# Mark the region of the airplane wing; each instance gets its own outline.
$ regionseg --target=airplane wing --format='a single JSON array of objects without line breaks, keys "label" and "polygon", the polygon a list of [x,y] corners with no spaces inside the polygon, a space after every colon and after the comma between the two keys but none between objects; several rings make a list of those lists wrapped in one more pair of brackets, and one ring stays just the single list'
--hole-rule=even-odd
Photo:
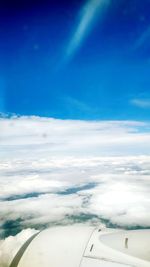
[{"label": "airplane wing", "polygon": [[150,243],[150,230],[140,230],[128,231],[116,229],[112,229],[104,228],[105,229],[91,227],[83,225],[73,225],[71,226],[53,227],[40,232],[31,237],[21,248],[11,263],[10,267],[126,267],[150,267],[150,255],[149,251]]}]

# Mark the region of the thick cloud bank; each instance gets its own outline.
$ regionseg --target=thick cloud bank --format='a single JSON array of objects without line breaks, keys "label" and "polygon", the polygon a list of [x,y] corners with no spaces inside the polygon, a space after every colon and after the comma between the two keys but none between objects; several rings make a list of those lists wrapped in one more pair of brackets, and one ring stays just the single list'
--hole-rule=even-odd
[{"label": "thick cloud bank", "polygon": [[133,121],[116,121],[112,122],[104,121],[99,122],[95,121],[87,122],[89,121],[81,121],[61,120],[32,117],[20,117],[22,118],[2,119],[0,121],[0,147],[1,145],[0,157],[8,159],[8,157],[23,158],[26,160],[32,156],[36,159],[39,158],[47,158],[47,156],[55,157],[74,156],[87,156],[95,156],[138,155],[150,153],[150,123],[145,123]]},{"label": "thick cloud bank", "polygon": [[63,224],[79,222],[98,223],[102,223],[107,226],[130,227],[134,228],[139,227],[150,227],[150,151],[150,124],[141,122],[130,121],[102,122],[72,121],[40,118],[36,117],[22,117],[18,118],[0,118],[0,233],[1,239],[7,238],[1,241],[0,252],[2,260],[1,266],[6,266],[14,254],[14,252],[34,230],[22,230],[27,228],[40,229],[55,224]]}]

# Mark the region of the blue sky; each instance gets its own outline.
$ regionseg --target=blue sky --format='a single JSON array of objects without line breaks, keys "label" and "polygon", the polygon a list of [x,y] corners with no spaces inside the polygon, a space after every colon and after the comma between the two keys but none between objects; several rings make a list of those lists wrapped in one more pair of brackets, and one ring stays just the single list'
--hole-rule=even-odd
[{"label": "blue sky", "polygon": [[149,73],[150,61],[150,20],[149,13],[150,1],[130,0],[132,1],[118,0],[60,1],[21,1],[21,3],[16,0],[12,3],[8,1],[1,2],[0,36],[1,40],[0,47],[0,113],[14,113],[22,115],[35,115],[66,119],[113,120],[148,120],[150,108],[150,77]]}]

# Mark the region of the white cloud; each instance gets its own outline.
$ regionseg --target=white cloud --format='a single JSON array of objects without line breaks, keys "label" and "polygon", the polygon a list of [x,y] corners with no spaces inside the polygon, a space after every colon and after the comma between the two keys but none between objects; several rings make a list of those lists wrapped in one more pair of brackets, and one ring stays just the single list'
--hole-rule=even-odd
[{"label": "white cloud", "polygon": [[[40,225],[47,225],[55,223],[68,223],[74,221],[74,218],[80,218],[81,214],[88,214],[92,224],[94,216],[97,216],[97,223],[101,222],[101,217],[113,223],[123,226],[150,226],[150,217],[149,213],[150,207],[150,142],[149,123],[138,122],[134,121],[81,121],[61,120],[32,117],[19,117],[21,118],[0,119],[0,207],[0,234],[5,233],[4,225],[8,222],[18,222],[20,229],[31,228],[35,228]],[[5,251],[2,248],[0,253],[5,255]],[[12,254],[10,250],[8,257],[9,260]],[[4,245],[4,240],[0,242]]]},{"label": "white cloud", "polygon": [[94,20],[99,16],[101,17],[102,16],[110,1],[111,0],[88,0],[86,4],[82,7],[82,11],[81,16],[79,20],[78,25],[70,41],[66,51],[66,56],[67,60],[74,55],[74,54],[79,47],[90,30],[91,26],[92,25]]},{"label": "white cloud", "polygon": [[[35,226],[38,224],[46,224],[59,221],[65,219],[66,216],[78,215],[81,213],[95,214],[112,222],[118,224],[130,226],[134,225],[149,226],[150,224],[150,217],[149,213],[150,205],[150,201],[149,197],[150,191],[150,171],[149,166],[150,158],[138,157],[133,158],[116,158],[114,159],[110,158],[106,160],[101,159],[97,159],[97,163],[93,161],[93,166],[88,164],[88,162],[82,166],[80,161],[80,168],[76,163],[76,167],[66,171],[66,174],[70,173],[70,178],[67,174],[68,184],[71,182],[71,188],[79,184],[84,184],[90,182],[88,181],[97,183],[96,187],[85,190],[84,189],[75,193],[62,195],[57,193],[57,191],[50,194],[44,194],[37,197],[28,198],[11,201],[5,201],[5,206],[1,201],[1,223],[7,221],[16,220],[20,218],[22,219],[22,227],[29,226]],[[72,176],[75,168],[78,168],[77,176],[75,182]],[[145,172],[143,175],[143,169]]]},{"label": "white cloud", "polygon": [[[2,223],[13,220],[15,221],[21,218],[21,222],[20,222],[22,229],[28,227],[35,227],[39,224],[46,225],[56,223],[71,223],[69,216],[80,216],[81,213],[86,214],[97,215],[99,218],[96,223],[101,223],[101,218],[106,219],[115,224],[123,226],[150,226],[150,216],[149,212],[150,208],[150,201],[149,197],[150,193],[150,156],[128,156],[124,157],[100,157],[65,159],[54,160],[50,163],[52,174],[57,176],[59,172],[61,177],[57,177],[57,180],[61,181],[65,180],[66,184],[63,189],[70,187],[70,188],[92,182],[97,186],[70,194],[57,194],[57,186],[52,193],[40,195],[37,197],[33,197],[11,201],[0,202],[1,209],[0,214]],[[19,246],[24,242],[24,237],[20,244],[16,243],[16,237],[11,237],[6,240],[6,244],[4,247],[4,241],[1,241],[2,247],[0,250],[2,256],[3,262],[10,260],[14,254],[12,248],[16,251]],[[49,169],[49,161],[42,161],[39,167],[41,168]],[[18,180],[25,180],[29,177],[23,177],[18,174],[19,178],[15,185],[18,187]],[[42,173],[40,179],[43,179],[43,189],[41,184],[41,190],[37,189],[37,191],[45,190],[44,179]],[[16,180],[16,176],[11,178]],[[7,241],[12,240],[10,244]],[[93,216],[91,216],[91,224],[92,220]],[[20,189],[18,188],[18,194]],[[6,257],[8,252],[8,258]],[[9,188],[9,183],[7,185]]]},{"label": "white cloud", "polygon": [[15,236],[10,236],[4,240],[0,240],[0,266],[3,267],[8,267],[10,264],[13,258],[19,249],[29,237],[36,233],[37,231],[33,229],[27,229],[20,232],[20,233]]},{"label": "white cloud", "polygon": [[131,104],[136,106],[140,108],[150,108],[150,99],[132,99],[131,102]]},{"label": "white cloud", "polygon": [[150,186],[150,182],[149,177],[143,175],[135,174],[128,175],[124,174],[120,175],[115,175],[115,178],[110,175],[103,185],[98,186],[95,191],[93,189],[91,201],[89,205],[89,209],[100,216],[104,218],[109,219],[112,223],[117,224],[123,226],[140,226],[150,227],[150,216],[148,211],[150,207],[149,191],[148,187]]},{"label": "white cloud", "polygon": [[142,33],[136,41],[134,46],[134,50],[135,49],[141,48],[148,40],[149,42],[150,34],[150,26],[149,26],[145,29],[146,30],[142,32]]},{"label": "white cloud", "polygon": [[90,156],[119,155],[144,154],[150,152],[150,136],[145,129],[150,125],[142,122],[114,121],[101,121],[103,122],[95,121],[77,121],[65,120],[47,119],[35,117],[20,117],[22,118],[6,119],[1,119],[0,122],[1,131],[0,136],[0,146],[1,144],[0,158],[16,157],[23,158],[26,160],[31,157],[39,158],[51,156],[49,157],[74,156]]}]

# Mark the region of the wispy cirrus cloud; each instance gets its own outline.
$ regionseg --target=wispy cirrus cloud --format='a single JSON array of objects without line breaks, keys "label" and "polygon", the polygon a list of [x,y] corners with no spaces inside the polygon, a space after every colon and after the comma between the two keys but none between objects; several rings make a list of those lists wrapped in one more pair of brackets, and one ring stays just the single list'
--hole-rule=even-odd
[{"label": "wispy cirrus cloud", "polygon": [[149,46],[150,44],[150,26],[148,26],[142,33],[136,41],[134,45],[134,49],[136,49],[140,48],[147,42],[149,42]]},{"label": "wispy cirrus cloud", "polygon": [[80,46],[90,31],[92,26],[94,22],[97,18],[98,16],[101,17],[103,16],[104,12],[108,7],[110,2],[110,0],[88,0],[84,6],[82,8],[81,13],[78,24],[72,36],[66,49],[65,58],[66,61],[73,57],[73,56]]},{"label": "wispy cirrus cloud", "polygon": [[130,102],[131,104],[140,108],[146,108],[144,109],[149,108],[150,108],[150,99],[146,99],[134,98],[136,99],[132,99]]}]

